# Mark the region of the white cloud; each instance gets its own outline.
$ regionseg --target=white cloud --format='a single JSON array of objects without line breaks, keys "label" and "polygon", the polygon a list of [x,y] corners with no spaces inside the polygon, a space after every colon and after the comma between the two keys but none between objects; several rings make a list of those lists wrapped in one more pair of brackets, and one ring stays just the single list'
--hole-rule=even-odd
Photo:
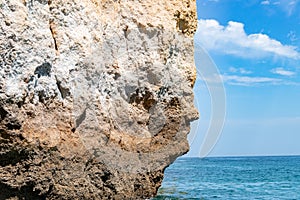
[{"label": "white cloud", "polygon": [[234,85],[251,86],[261,84],[272,84],[272,85],[280,83],[282,81],[281,79],[265,77],[254,77],[246,76],[228,75],[222,75],[222,77],[223,81],[229,84]]},{"label": "white cloud", "polygon": [[195,41],[199,43],[208,50],[212,50],[241,57],[254,58],[268,57],[272,56],[274,57],[278,56],[283,57],[296,59],[300,59],[300,53],[297,51],[295,46],[284,45],[280,42],[276,40],[269,37],[268,35],[260,33],[247,35],[244,29],[244,24],[237,22],[229,21],[227,26],[220,25],[218,21],[211,19],[204,20],[203,18],[198,21],[198,30],[195,37]]},{"label": "white cloud", "polygon": [[286,9],[288,13],[289,16],[293,14],[295,10],[296,6],[298,2],[298,0],[291,0],[286,7]]},{"label": "white cloud", "polygon": [[296,10],[297,5],[299,2],[299,0],[278,0],[278,1],[273,3],[273,5],[276,5],[288,15],[286,16],[290,16],[294,14],[295,12],[296,14],[297,8]]},{"label": "white cloud", "polygon": [[223,84],[233,85],[250,87],[255,86],[276,85],[287,85],[300,86],[300,83],[291,81],[285,79],[277,78],[262,76],[236,75],[235,73],[234,75],[228,74],[212,74],[212,75],[204,77],[202,76],[198,78],[211,86],[219,87],[222,83]]},{"label": "white cloud", "polygon": [[280,67],[276,68],[275,68],[271,70],[272,73],[284,76],[292,76],[296,74],[296,73],[292,71],[286,70],[284,68]]},{"label": "white cloud", "polygon": [[299,0],[282,0],[274,1],[268,0],[264,0],[259,4],[267,6],[268,5],[272,5],[277,7],[283,11],[289,16],[290,16],[297,12],[296,11],[297,4],[299,3]]},{"label": "white cloud", "polygon": [[290,31],[287,35],[287,37],[291,40],[289,41],[294,42],[298,40],[297,36],[296,35],[295,31]]},{"label": "white cloud", "polygon": [[254,72],[241,68],[239,69],[241,74],[252,74]]},{"label": "white cloud", "polygon": [[252,74],[253,72],[249,70],[243,69],[245,68],[239,68],[231,67],[230,66],[229,71],[233,73],[248,74]]},{"label": "white cloud", "polygon": [[262,1],[261,4],[264,5],[270,5],[270,1],[266,0],[264,1]]},{"label": "white cloud", "polygon": [[229,71],[233,73],[237,73],[239,70],[238,69],[234,67],[230,67],[229,70]]}]

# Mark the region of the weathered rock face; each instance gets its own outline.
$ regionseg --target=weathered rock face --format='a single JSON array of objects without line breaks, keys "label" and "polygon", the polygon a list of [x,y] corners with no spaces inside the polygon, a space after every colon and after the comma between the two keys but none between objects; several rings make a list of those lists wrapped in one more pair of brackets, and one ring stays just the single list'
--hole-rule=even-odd
[{"label": "weathered rock face", "polygon": [[193,95],[192,88],[196,75],[193,56],[193,35],[196,29],[195,0],[164,0],[160,1],[146,0],[13,0],[0,0],[0,167],[0,199],[142,199],[154,196],[162,181],[164,168],[189,149],[186,138],[189,131],[189,123],[199,116],[193,106]]}]

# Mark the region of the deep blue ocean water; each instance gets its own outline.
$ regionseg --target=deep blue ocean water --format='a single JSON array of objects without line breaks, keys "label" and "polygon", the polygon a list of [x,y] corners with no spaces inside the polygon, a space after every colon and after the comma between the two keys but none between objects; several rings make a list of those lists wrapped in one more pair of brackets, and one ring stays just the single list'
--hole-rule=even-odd
[{"label": "deep blue ocean water", "polygon": [[158,190],[158,195],[154,200],[181,199],[191,199],[208,200],[212,199],[233,200],[271,200],[286,199],[290,200],[294,199],[300,200],[300,157],[291,156],[285,157],[238,157],[216,158],[179,158],[171,166],[166,169],[162,187]]}]

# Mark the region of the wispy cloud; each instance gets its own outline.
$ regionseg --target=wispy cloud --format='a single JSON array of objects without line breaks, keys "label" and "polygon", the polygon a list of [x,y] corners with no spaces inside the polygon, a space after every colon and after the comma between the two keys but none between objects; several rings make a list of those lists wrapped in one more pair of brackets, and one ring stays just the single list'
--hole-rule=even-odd
[{"label": "wispy cloud", "polygon": [[230,66],[229,71],[233,73],[248,74],[252,74],[253,72],[249,70],[243,69],[245,68],[239,68],[231,67]]},{"label": "wispy cloud", "polygon": [[283,11],[288,15],[286,16],[290,16],[292,15],[296,12],[296,8],[299,2],[299,0],[280,0],[276,1],[268,0],[264,0],[259,4],[266,6],[272,6],[272,5],[277,7]]},{"label": "wispy cloud", "polygon": [[225,83],[232,85],[250,86],[253,86],[263,84],[270,84],[274,85],[279,83],[283,81],[281,79],[265,77],[254,77],[246,76],[228,75],[222,75],[222,78]]},{"label": "wispy cloud", "polygon": [[289,41],[294,42],[298,40],[297,36],[296,35],[295,31],[290,31],[287,35],[287,37],[291,40]]},{"label": "wispy cloud", "polygon": [[280,67],[276,68],[275,68],[270,71],[271,73],[280,75],[285,76],[292,76],[296,74],[296,73],[292,71],[286,70],[284,68]]},{"label": "wispy cloud", "polygon": [[270,5],[270,1],[269,0],[265,0],[260,3],[263,5]]},{"label": "wispy cloud", "polygon": [[244,24],[237,22],[229,21],[227,26],[220,25],[218,21],[211,19],[204,20],[203,18],[198,21],[199,28],[197,34],[196,32],[195,41],[200,43],[205,49],[210,50],[217,51],[222,53],[229,54],[241,57],[255,58],[268,57],[282,57],[296,59],[300,59],[300,54],[297,50],[295,46],[283,45],[281,42],[271,38],[268,35],[260,33],[247,35],[244,29]]},{"label": "wispy cloud", "polygon": [[[278,78],[263,76],[254,76],[239,74],[229,74],[225,73],[227,74],[211,74],[213,75],[203,77],[203,76],[199,77],[199,81],[200,79],[203,81],[207,84],[217,86],[221,84],[234,85],[238,86],[253,87],[259,87],[269,85],[275,86],[276,85],[287,85],[300,86],[300,83],[289,80],[282,78]],[[283,73],[283,74],[280,75],[286,76],[283,71],[278,70],[279,73]],[[285,73],[287,74],[289,73],[287,72]]]},{"label": "wispy cloud", "polygon": [[296,9],[299,3],[299,0],[280,0],[272,2],[269,0],[265,0],[268,1],[269,1],[269,3],[275,6],[276,6],[287,14],[287,16],[291,16],[291,15],[295,14],[297,9]]},{"label": "wispy cloud", "polygon": [[[295,12],[295,9],[299,1],[297,0],[291,0],[286,4],[287,3],[283,4],[284,6],[284,8],[287,12],[289,17],[290,16]],[[286,3],[286,0],[285,1]]]}]

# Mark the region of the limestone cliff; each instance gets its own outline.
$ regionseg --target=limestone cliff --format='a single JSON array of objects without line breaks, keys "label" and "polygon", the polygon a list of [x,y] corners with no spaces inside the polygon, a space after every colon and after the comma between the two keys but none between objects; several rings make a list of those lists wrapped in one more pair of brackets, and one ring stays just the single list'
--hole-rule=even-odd
[{"label": "limestone cliff", "polygon": [[0,199],[144,199],[155,195],[162,181],[164,169],[178,157],[188,151],[187,135],[189,131],[190,122],[199,116],[193,105],[193,95],[192,88],[196,76],[193,51],[193,35],[197,26],[195,0],[67,0],[0,0],[0,184]]}]

